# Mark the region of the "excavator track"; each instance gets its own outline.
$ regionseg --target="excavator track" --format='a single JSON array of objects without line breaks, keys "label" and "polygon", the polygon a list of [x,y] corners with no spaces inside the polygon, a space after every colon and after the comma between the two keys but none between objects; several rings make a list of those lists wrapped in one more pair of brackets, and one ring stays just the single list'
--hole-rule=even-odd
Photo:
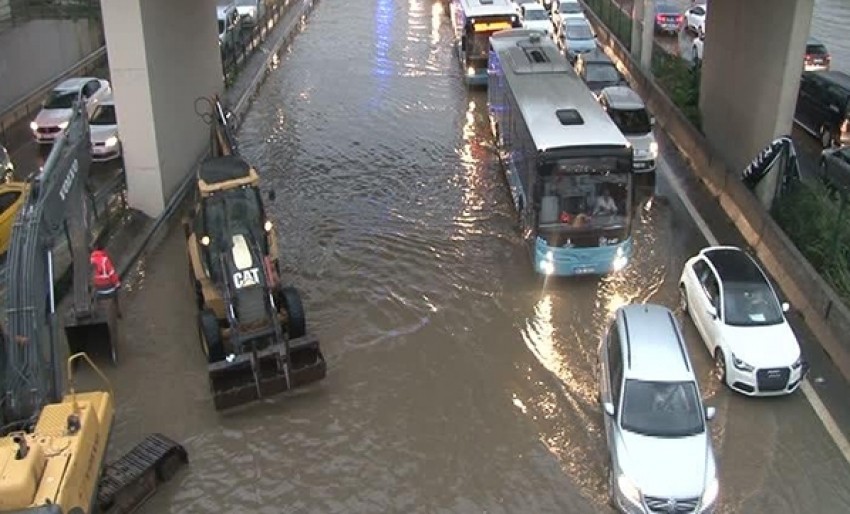
[{"label": "excavator track", "polygon": [[100,481],[97,496],[97,512],[113,514],[132,513],[155,492],[159,483],[168,481],[181,465],[188,463],[188,455],[183,446],[160,434],[152,434],[119,459],[105,468]]}]

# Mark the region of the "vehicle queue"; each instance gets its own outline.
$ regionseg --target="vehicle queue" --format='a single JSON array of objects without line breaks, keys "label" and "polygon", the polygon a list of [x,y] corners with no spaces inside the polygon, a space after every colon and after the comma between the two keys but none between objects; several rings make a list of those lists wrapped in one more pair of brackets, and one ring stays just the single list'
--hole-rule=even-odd
[{"label": "vehicle queue", "polygon": [[[636,206],[634,179],[643,174],[654,176],[659,149],[652,132],[654,120],[639,97],[618,72],[601,78],[603,72],[589,72],[590,63],[614,66],[601,48],[576,46],[565,32],[581,22],[574,17],[556,23],[552,30],[521,29],[524,20],[488,34],[489,46],[487,70],[488,112],[496,146],[536,272],[542,276],[615,273],[626,266],[632,250],[631,218]],[[678,320],[667,306],[645,304],[620,307],[601,340],[597,356],[598,391],[608,447],[610,505],[625,513],[708,513],[716,511],[720,489],[714,452],[706,424],[715,416],[715,409],[704,405]],[[729,389],[750,396],[788,395],[798,390],[808,369],[796,337],[785,316],[790,306],[780,301],[772,283],[757,262],[745,250],[730,246],[706,247],[686,262],[679,278],[679,308],[690,316],[715,364],[715,374]],[[457,13],[487,4],[494,9],[511,0],[452,0],[453,20],[465,23],[468,18]],[[467,84],[481,84],[481,76],[467,73]],[[466,46],[457,47],[461,63]],[[464,34],[464,25],[456,26],[457,34]],[[524,4],[519,13],[533,11]]]}]

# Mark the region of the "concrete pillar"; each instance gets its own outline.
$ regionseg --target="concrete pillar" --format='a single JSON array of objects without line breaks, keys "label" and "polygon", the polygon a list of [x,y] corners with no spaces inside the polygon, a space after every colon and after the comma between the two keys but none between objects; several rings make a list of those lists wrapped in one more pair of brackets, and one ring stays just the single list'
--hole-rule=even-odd
[{"label": "concrete pillar", "polygon": [[102,4],[103,18],[111,76],[123,149],[130,206],[154,217],[162,212],[167,202],[209,144],[209,128],[195,112],[195,99],[223,91],[223,74],[218,44],[216,6],[215,0],[103,0]]},{"label": "concrete pillar", "polygon": [[701,81],[700,104],[703,130],[712,148],[732,170],[742,171],[758,152],[778,136],[790,134],[805,50],[805,42],[808,36],[815,0],[711,0],[706,26],[706,37]]},{"label": "concrete pillar", "polygon": [[655,3],[651,0],[634,0],[633,4],[631,46],[631,52],[634,58],[648,74],[651,72],[651,61],[653,48],[654,34],[654,29]]}]

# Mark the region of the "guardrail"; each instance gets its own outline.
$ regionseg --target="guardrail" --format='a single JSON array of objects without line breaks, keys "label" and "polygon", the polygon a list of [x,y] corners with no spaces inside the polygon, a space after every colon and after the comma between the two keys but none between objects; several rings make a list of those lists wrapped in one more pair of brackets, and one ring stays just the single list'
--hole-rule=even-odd
[{"label": "guardrail", "polygon": [[103,65],[107,62],[107,55],[106,46],[104,45],[68,68],[58,75],[45,82],[26,97],[20,99],[0,114],[0,140],[6,140],[8,131],[15,123],[24,118],[32,117],[35,112],[40,108],[41,103],[48,93],[59,83],[67,78],[86,74]]},{"label": "guardrail", "polygon": [[845,341],[844,335],[850,333],[850,311],[830,285],[826,282],[790,240],[741,180],[740,174],[728,169],[720,156],[716,155],[705,138],[670,99],[653,77],[645,73],[625,47],[592,10],[586,9],[587,15],[597,33],[600,43],[624,68],[633,89],[637,91],[681,153],[689,160],[696,177],[716,200],[804,320],[809,328],[845,378],[850,379],[850,342]]},{"label": "guardrail", "polygon": [[[249,30],[242,30],[237,40],[228,47],[222,47],[222,63],[225,76],[225,83],[228,87],[234,80],[240,69],[241,64],[252,54],[257,47],[265,41],[269,33],[273,31],[289,3],[289,0],[282,1],[278,0],[271,4],[266,3],[263,15],[251,25]],[[249,23],[244,17],[242,23]]]}]

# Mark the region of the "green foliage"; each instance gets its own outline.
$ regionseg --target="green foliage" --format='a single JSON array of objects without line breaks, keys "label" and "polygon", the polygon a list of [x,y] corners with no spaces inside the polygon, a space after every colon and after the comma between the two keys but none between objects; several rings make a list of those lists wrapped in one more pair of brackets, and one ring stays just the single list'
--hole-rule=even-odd
[{"label": "green foliage", "polygon": [[796,246],[824,279],[831,285],[846,302],[850,303],[850,222],[850,200],[843,207],[841,199],[820,184],[799,183],[789,194],[779,199],[771,213],[776,221]]},{"label": "green foliage", "polygon": [[630,15],[622,11],[620,7],[612,0],[585,0],[588,6],[612,32],[626,49],[630,51],[632,28],[632,20]]},{"label": "green foliage", "polygon": [[686,117],[697,129],[701,129],[701,115],[699,107],[699,94],[701,73],[699,67],[694,67],[682,58],[670,54],[656,45],[653,52],[652,65],[652,72],[656,80]]}]

